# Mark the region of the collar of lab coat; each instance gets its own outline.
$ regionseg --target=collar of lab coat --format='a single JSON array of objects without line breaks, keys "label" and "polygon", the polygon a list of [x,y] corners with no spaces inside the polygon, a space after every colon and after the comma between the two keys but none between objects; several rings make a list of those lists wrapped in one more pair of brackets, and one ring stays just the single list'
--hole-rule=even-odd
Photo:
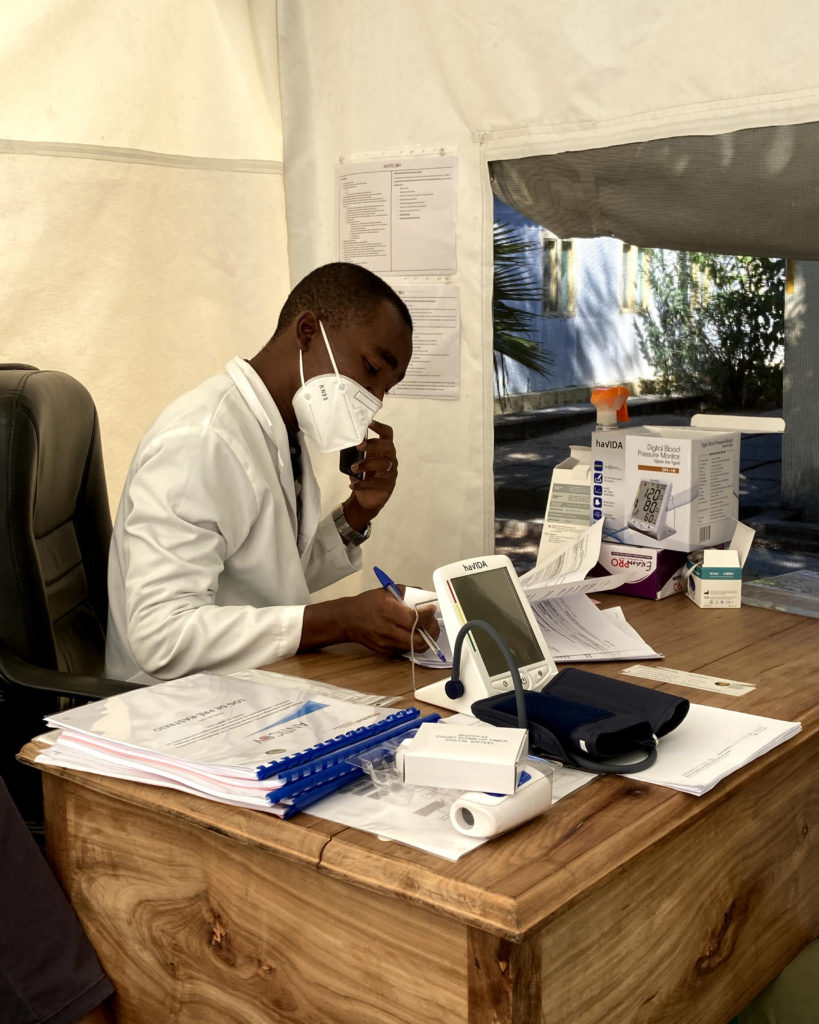
[{"label": "collar of lab coat", "polygon": [[235,357],[226,365],[226,371],[235,383],[238,389],[258,420],[262,428],[275,443],[280,452],[289,450],[285,426],[275,402],[261,379],[249,363],[240,357]]},{"label": "collar of lab coat", "polygon": [[309,556],[309,549],[316,532],[320,510],[320,495],[308,456],[302,443],[302,471],[301,516],[297,514],[297,503],[286,427],[277,406],[264,383],[249,363],[240,357],[235,357],[226,365],[226,371],[276,449],[279,475],[282,483],[298,548],[303,560]]}]

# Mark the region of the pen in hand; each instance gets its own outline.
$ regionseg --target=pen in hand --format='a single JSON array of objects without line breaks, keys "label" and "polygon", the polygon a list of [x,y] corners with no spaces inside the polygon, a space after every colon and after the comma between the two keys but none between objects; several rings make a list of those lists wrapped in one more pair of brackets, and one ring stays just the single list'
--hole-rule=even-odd
[{"label": "pen in hand", "polygon": [[[405,603],[402,595],[398,587],[386,573],[378,567],[374,567],[374,571],[377,578],[382,587],[400,602]],[[417,631],[429,647],[439,658],[444,664],[448,663],[446,657],[434,639],[426,631],[418,626]]]}]

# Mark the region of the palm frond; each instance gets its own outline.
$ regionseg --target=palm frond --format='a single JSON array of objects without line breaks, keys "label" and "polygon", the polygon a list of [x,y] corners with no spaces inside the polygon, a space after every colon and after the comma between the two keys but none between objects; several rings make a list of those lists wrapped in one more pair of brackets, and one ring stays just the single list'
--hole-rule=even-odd
[{"label": "palm frond", "polygon": [[498,393],[502,396],[506,395],[507,385],[505,359],[511,360],[531,371],[544,375],[548,375],[553,363],[552,357],[538,346],[536,339],[538,323],[543,315],[520,304],[539,304],[541,300],[541,286],[537,275],[532,273],[529,254],[540,249],[538,243],[521,237],[514,226],[503,222],[494,222],[493,343],[495,374]]}]

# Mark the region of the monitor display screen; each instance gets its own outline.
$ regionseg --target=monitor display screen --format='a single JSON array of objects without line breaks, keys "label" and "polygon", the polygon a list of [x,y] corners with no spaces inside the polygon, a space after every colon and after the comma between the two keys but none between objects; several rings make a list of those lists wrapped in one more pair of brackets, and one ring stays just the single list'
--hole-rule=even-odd
[{"label": "monitor display screen", "polygon": [[636,495],[632,512],[632,519],[643,521],[651,525],[656,525],[660,509],[661,509],[664,496],[669,484],[651,480],[641,480]]},{"label": "monitor display screen", "polygon": [[[453,577],[449,581],[466,619],[482,619],[494,627],[507,643],[518,669],[544,661],[544,655],[527,618],[514,582],[505,568],[496,568],[466,576]],[[476,629],[470,634],[490,676],[495,676],[509,671],[509,666],[492,637],[484,630]]]}]

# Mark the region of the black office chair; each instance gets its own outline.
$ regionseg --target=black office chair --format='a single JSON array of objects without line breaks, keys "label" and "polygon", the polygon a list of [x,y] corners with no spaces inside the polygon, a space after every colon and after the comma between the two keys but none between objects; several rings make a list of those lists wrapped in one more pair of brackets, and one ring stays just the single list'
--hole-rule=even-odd
[{"label": "black office chair", "polygon": [[15,754],[30,738],[44,731],[43,716],[60,709],[62,696],[80,702],[117,694],[135,688],[132,683],[102,678],[107,620],[107,559],[112,526],[106,487],[96,407],[88,391],[70,375],[21,364],[0,364],[0,772],[26,820],[33,823],[42,819],[40,774],[16,761]]}]

